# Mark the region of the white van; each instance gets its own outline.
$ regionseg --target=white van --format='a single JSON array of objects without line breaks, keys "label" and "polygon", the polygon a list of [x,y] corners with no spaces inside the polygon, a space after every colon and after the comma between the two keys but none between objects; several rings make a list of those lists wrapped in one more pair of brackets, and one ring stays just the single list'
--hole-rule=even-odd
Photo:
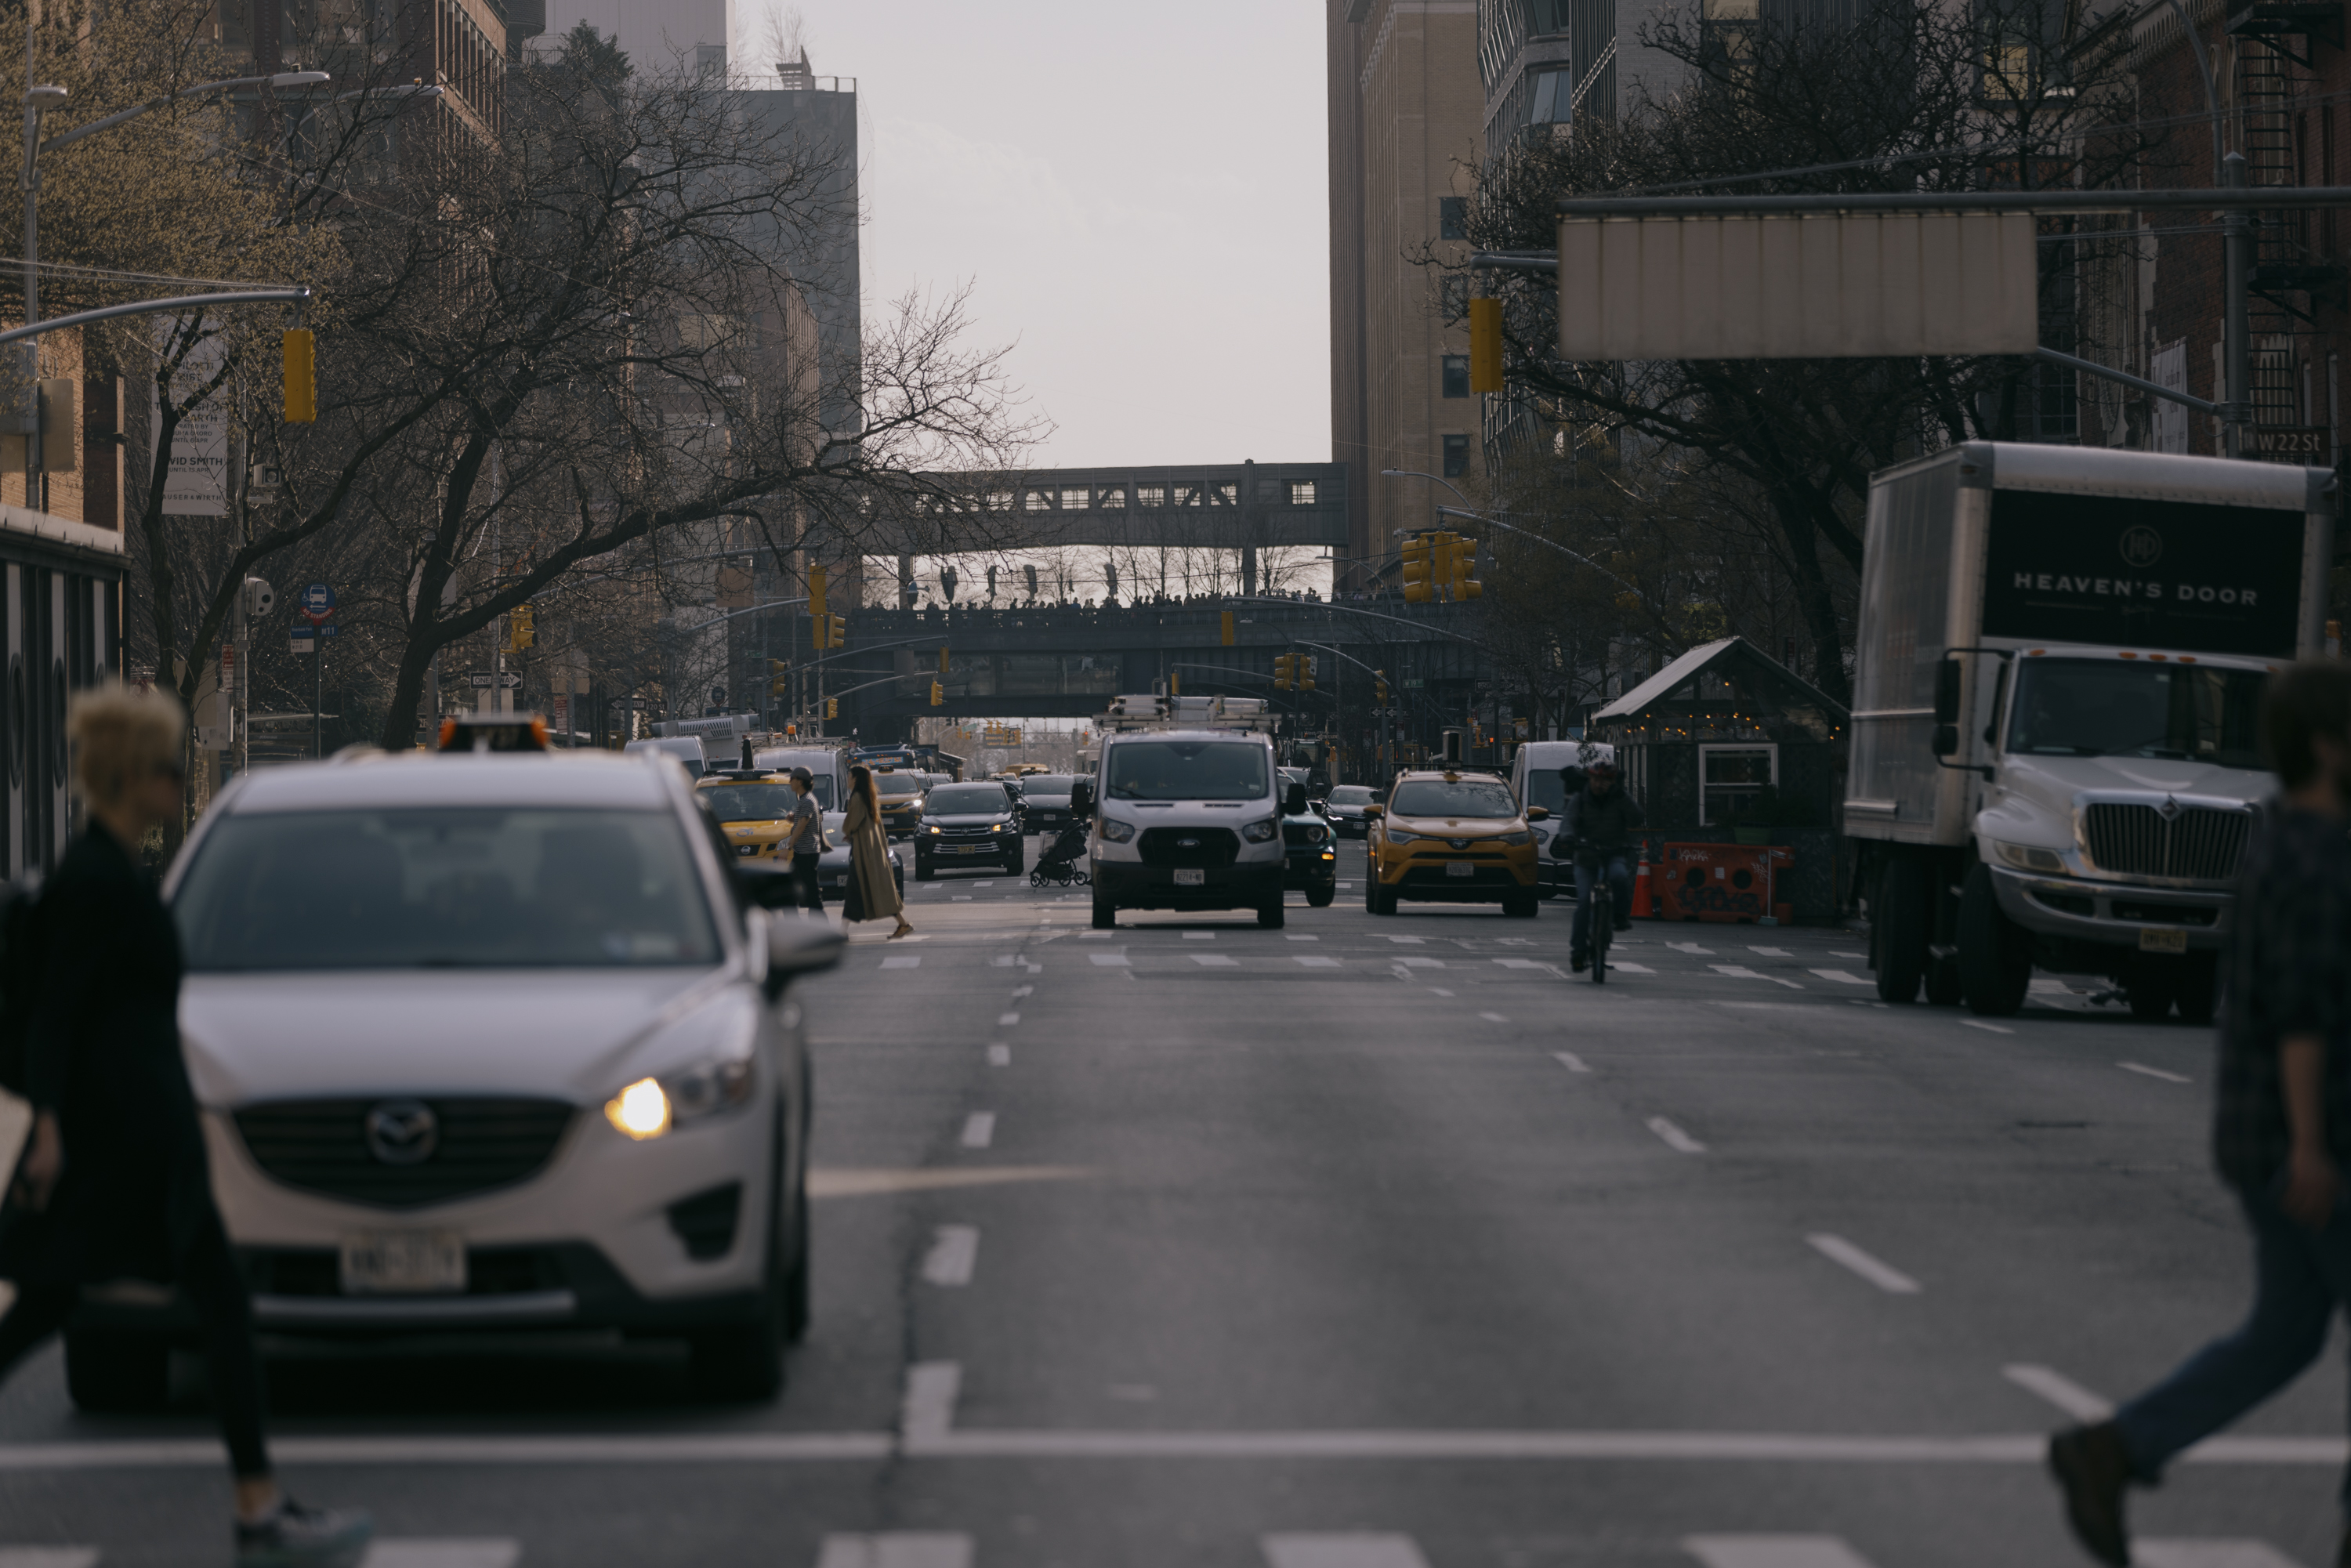
[{"label": "white van", "polygon": [[845,811],[849,766],[841,750],[835,747],[786,747],[762,749],[755,752],[754,766],[761,769],[788,772],[796,768],[807,768],[812,776],[811,791],[824,813]]},{"label": "white van", "polygon": [[1549,811],[1549,821],[1532,826],[1538,841],[1538,896],[1548,900],[1562,891],[1573,893],[1574,882],[1572,862],[1556,854],[1552,836],[1560,829],[1565,804],[1565,788],[1561,773],[1567,766],[1587,768],[1598,761],[1615,762],[1615,747],[1606,743],[1582,741],[1526,742],[1518,747],[1510,781],[1521,807],[1541,806]]},{"label": "white van", "polygon": [[622,748],[627,753],[660,752],[674,757],[685,768],[689,776],[697,779],[706,770],[707,764],[701,737],[663,737],[630,741]]},{"label": "white van", "polygon": [[1186,727],[1123,729],[1103,735],[1089,845],[1093,929],[1112,929],[1120,908],[1155,908],[1190,911],[1254,909],[1260,927],[1280,928],[1284,924],[1282,787],[1270,737],[1251,728]]}]

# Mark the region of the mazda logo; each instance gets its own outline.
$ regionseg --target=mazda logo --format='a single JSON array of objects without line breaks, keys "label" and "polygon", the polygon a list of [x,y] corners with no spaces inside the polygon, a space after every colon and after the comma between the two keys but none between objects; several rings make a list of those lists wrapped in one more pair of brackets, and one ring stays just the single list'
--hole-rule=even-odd
[{"label": "mazda logo", "polygon": [[2120,537],[2118,547],[2121,557],[2130,566],[2142,569],[2155,564],[2163,553],[2164,544],[2161,535],[2153,527],[2139,525],[2126,529]]},{"label": "mazda logo", "polygon": [[428,1105],[415,1100],[392,1100],[378,1103],[368,1111],[363,1121],[364,1136],[370,1152],[378,1162],[392,1166],[414,1166],[430,1158],[438,1145],[438,1118]]}]

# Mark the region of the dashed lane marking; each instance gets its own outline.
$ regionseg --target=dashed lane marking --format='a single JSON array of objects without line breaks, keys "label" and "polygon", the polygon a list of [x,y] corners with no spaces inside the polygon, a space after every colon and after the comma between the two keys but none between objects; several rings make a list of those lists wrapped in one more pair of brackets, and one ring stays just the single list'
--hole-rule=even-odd
[{"label": "dashed lane marking", "polygon": [[1416,968],[1443,968],[1447,967],[1445,960],[1415,956],[1409,956],[1392,961],[1405,967]]},{"label": "dashed lane marking", "polygon": [[1422,945],[1425,938],[1416,936],[1389,935],[1386,939],[1394,944],[1404,945]]},{"label": "dashed lane marking", "polygon": [[2297,1563],[2262,1541],[2217,1539],[2142,1539],[2131,1542],[2132,1561],[2141,1568],[2300,1568]]},{"label": "dashed lane marking", "polygon": [[1964,1019],[1958,1020],[1965,1026],[1993,1033],[2011,1036],[2017,1033],[2015,1030],[2006,1026],[1995,1024],[1980,1019]]},{"label": "dashed lane marking", "polygon": [[1777,1534],[1770,1535],[1707,1535],[1687,1537],[1681,1542],[1684,1549],[1708,1568],[1871,1568],[1871,1564],[1838,1537],[1823,1535]]},{"label": "dashed lane marking", "polygon": [[905,1444],[943,1441],[951,1432],[960,1390],[961,1366],[956,1362],[935,1361],[912,1364],[908,1369],[901,1403],[900,1437]]},{"label": "dashed lane marking", "polygon": [[1715,964],[1708,967],[1718,972],[1730,977],[1768,980],[1789,988],[1804,989],[1800,983],[1756,971],[1743,966]]},{"label": "dashed lane marking", "polygon": [[1837,950],[1830,950],[1829,956],[1866,961],[1866,956],[1865,953]]},{"label": "dashed lane marking", "polygon": [[975,1559],[973,1537],[949,1532],[886,1532],[869,1534],[829,1534],[823,1538],[815,1568],[970,1568]]},{"label": "dashed lane marking", "polygon": [[1215,933],[1210,931],[1192,931],[1188,930],[1183,933],[1184,939],[1190,940],[1201,940],[1206,941],[1214,940]]},{"label": "dashed lane marking", "polygon": [[1667,1118],[1658,1116],[1649,1118],[1646,1124],[1649,1130],[1670,1148],[1684,1155],[1698,1155],[1706,1152],[1706,1145],[1690,1135]]},{"label": "dashed lane marking", "polygon": [[1011,1061],[1011,1052],[1008,1045],[1001,1043],[991,1043],[987,1050],[987,1059],[992,1067],[1008,1067]]},{"label": "dashed lane marking", "polygon": [[1269,1568],[1428,1568],[1428,1563],[1411,1536],[1372,1531],[1325,1534],[1290,1533],[1266,1535],[1259,1543]]},{"label": "dashed lane marking", "polygon": [[1813,968],[1808,971],[1822,978],[1841,983],[1865,987],[1873,985],[1874,981],[1866,977],[1855,975],[1842,968]]},{"label": "dashed lane marking", "polygon": [[1629,974],[1654,975],[1658,972],[1646,966],[1623,960],[1610,959],[1607,966],[1610,972],[1621,972]]},{"label": "dashed lane marking", "polygon": [[1014,989],[1011,994],[1012,998],[1017,1000],[1027,998],[1034,994],[1034,986],[1024,985]]},{"label": "dashed lane marking", "polygon": [[1710,956],[1714,950],[1691,942],[1667,942],[1666,946],[1674,950],[1698,956]]},{"label": "dashed lane marking", "polygon": [[1344,967],[1341,959],[1316,955],[1294,955],[1293,961],[1302,967],[1322,968],[1340,968]]},{"label": "dashed lane marking", "polygon": [[969,1284],[975,1269],[979,1236],[977,1227],[956,1225],[936,1227],[935,1239],[922,1264],[922,1275],[927,1282],[942,1286],[962,1286]]},{"label": "dashed lane marking", "polygon": [[1593,1070],[1575,1053],[1565,1051],[1557,1051],[1552,1054],[1569,1071],[1576,1073],[1588,1073]]},{"label": "dashed lane marking", "polygon": [[1110,931],[1090,931],[1079,933],[1081,940],[1104,940],[1113,939],[1115,934]]},{"label": "dashed lane marking", "polygon": [[2115,1412],[2111,1403],[2044,1364],[2015,1364],[2002,1367],[2002,1375],[2007,1380],[2081,1422],[2102,1422]]},{"label": "dashed lane marking", "polygon": [[1805,1238],[1808,1243],[1825,1257],[1844,1267],[1887,1293],[1897,1294],[1917,1294],[1923,1290],[1918,1281],[1886,1264],[1854,1244],[1834,1234],[1815,1233]]},{"label": "dashed lane marking", "polygon": [[883,957],[879,967],[883,970],[897,969],[910,969],[919,967],[922,960],[920,955],[901,955]]},{"label": "dashed lane marking", "polygon": [[1238,960],[1228,956],[1220,954],[1193,954],[1189,956],[1195,964],[1204,967],[1239,967]]},{"label": "dashed lane marking", "polygon": [[1019,1023],[1021,1016],[1019,1011],[1008,1011],[1000,1015],[998,1020],[998,1027],[1009,1027],[1016,1026]]},{"label": "dashed lane marking", "polygon": [[1755,946],[1750,945],[1749,951],[1769,957],[1786,958],[1793,957],[1792,954],[1786,949],[1775,946]]},{"label": "dashed lane marking", "polygon": [[1482,1019],[1496,1023],[1509,1023],[1509,1019],[1498,1013],[1488,1011],[1483,1011],[1479,1015]]},{"label": "dashed lane marking", "polygon": [[2168,1082],[2179,1084],[2189,1084],[2195,1081],[2189,1076],[2127,1061],[2116,1061],[2116,1066],[2125,1071]]},{"label": "dashed lane marking", "polygon": [[1537,960],[1517,957],[1497,957],[1491,960],[1496,965],[1509,968],[1519,969],[1536,969],[1547,967]]},{"label": "dashed lane marking", "polygon": [[1293,942],[1318,942],[1322,939],[1317,935],[1286,934],[1286,940]]},{"label": "dashed lane marking", "polygon": [[993,1112],[975,1112],[968,1115],[963,1128],[960,1140],[963,1148],[984,1149],[991,1146],[997,1117]]},{"label": "dashed lane marking", "polygon": [[[512,1568],[522,1557],[520,1542],[507,1538],[393,1539],[376,1540],[360,1562],[360,1568]],[[0,1568],[6,1568],[5,1558],[0,1558]]]},{"label": "dashed lane marking", "polygon": [[1098,952],[1088,955],[1092,964],[1099,967],[1126,967],[1129,963],[1129,959],[1124,953],[1109,953]]}]

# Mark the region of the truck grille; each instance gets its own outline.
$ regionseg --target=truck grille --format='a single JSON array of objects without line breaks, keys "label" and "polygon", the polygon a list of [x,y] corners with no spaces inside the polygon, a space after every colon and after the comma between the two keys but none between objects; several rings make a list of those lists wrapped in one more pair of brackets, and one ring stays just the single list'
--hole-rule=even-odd
[{"label": "truck grille", "polygon": [[2089,858],[2098,869],[2119,874],[2220,882],[2234,877],[2253,821],[2250,812],[2185,807],[2168,823],[2155,805],[2093,802],[2084,810]]},{"label": "truck grille", "polygon": [[413,1164],[387,1164],[371,1149],[367,1130],[368,1113],[394,1096],[265,1103],[238,1110],[234,1118],[248,1151],[266,1173],[283,1185],[358,1203],[399,1209],[447,1202],[525,1181],[549,1162],[575,1109],[567,1103],[549,1100],[447,1098],[424,1101],[434,1119],[434,1139],[430,1155]]},{"label": "truck grille", "polygon": [[1238,840],[1231,830],[1210,828],[1153,828],[1142,832],[1138,847],[1142,861],[1147,866],[1219,869],[1232,866],[1238,855]]}]

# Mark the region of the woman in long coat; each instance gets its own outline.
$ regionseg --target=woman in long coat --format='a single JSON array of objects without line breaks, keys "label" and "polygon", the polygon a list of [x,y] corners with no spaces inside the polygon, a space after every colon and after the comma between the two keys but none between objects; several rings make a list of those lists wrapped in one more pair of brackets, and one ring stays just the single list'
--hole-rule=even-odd
[{"label": "woman in long coat", "polygon": [[851,873],[862,911],[856,917],[868,920],[894,915],[898,924],[890,939],[909,936],[914,928],[904,919],[904,907],[892,872],[877,789],[869,768],[853,766],[842,827],[851,851]]},{"label": "woman in long coat", "polygon": [[86,1285],[133,1280],[176,1286],[201,1319],[211,1387],[235,1477],[236,1556],[241,1564],[356,1564],[372,1532],[367,1515],[305,1510],[286,1498],[273,1479],[262,1432],[263,1390],[248,1298],[209,1185],[206,1150],[176,1024],[183,961],[174,924],[135,857],[149,831],[180,814],[183,719],[170,698],[113,686],[81,695],[68,716],[77,781],[89,822],[43,888],[30,921],[38,987],[29,1000],[25,1049],[27,1094],[36,1118],[0,1213],[0,1277],[16,1282],[16,1297],[0,1322],[0,1380],[72,1317]]}]

